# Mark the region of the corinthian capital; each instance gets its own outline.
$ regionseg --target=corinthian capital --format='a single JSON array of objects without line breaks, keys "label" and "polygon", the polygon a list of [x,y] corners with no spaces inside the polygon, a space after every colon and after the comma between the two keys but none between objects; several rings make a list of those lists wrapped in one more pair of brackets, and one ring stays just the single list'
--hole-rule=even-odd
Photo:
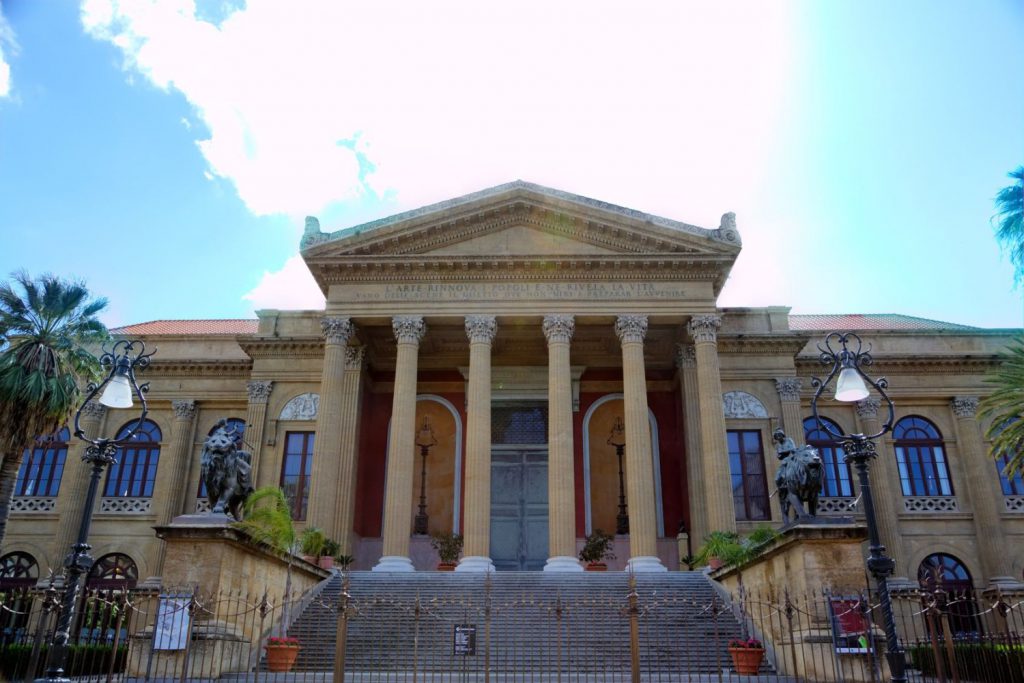
[{"label": "corinthian capital", "polygon": [[978,397],[970,396],[958,396],[951,399],[951,407],[957,418],[970,418],[975,417],[979,403]]},{"label": "corinthian capital", "polygon": [[776,384],[776,389],[782,401],[799,401],[802,384],[801,379],[794,377],[787,377],[785,378],[778,378],[775,380]]},{"label": "corinthian capital", "polygon": [[347,370],[358,370],[362,368],[363,362],[365,355],[365,346],[348,346],[345,350],[345,366]]},{"label": "corinthian capital", "polygon": [[175,415],[175,419],[181,421],[189,421],[194,418],[196,411],[196,402],[192,400],[179,399],[172,401],[172,407]]},{"label": "corinthian capital", "polygon": [[696,368],[696,352],[695,347],[691,344],[677,344],[676,366],[683,369]]},{"label": "corinthian capital", "polygon": [[321,323],[322,329],[326,342],[332,344],[347,345],[348,342],[354,331],[354,325],[348,317],[340,318],[322,318]]},{"label": "corinthian capital", "polygon": [[394,334],[396,339],[399,343],[412,343],[419,344],[425,334],[426,328],[425,323],[422,316],[395,316],[392,321]]},{"label": "corinthian capital", "polygon": [[574,316],[561,314],[553,314],[544,316],[542,328],[548,344],[559,342],[566,343],[571,341],[575,329]]},{"label": "corinthian capital", "polygon": [[248,399],[250,403],[263,404],[267,403],[272,389],[273,381],[269,380],[252,380],[247,383]]},{"label": "corinthian capital", "polygon": [[616,318],[615,327],[615,331],[622,344],[630,342],[643,342],[647,333],[648,325],[648,317],[645,315],[621,315]]},{"label": "corinthian capital", "polygon": [[856,404],[856,411],[858,416],[863,419],[876,419],[878,416],[878,411],[881,404],[880,399],[871,397],[858,401]]},{"label": "corinthian capital", "polygon": [[496,335],[496,317],[484,315],[472,315],[465,318],[465,330],[470,343],[491,343]]},{"label": "corinthian capital", "polygon": [[82,406],[80,410],[82,420],[86,420],[98,422],[103,418],[106,412],[106,407],[103,405],[95,401],[90,401]]},{"label": "corinthian capital", "polygon": [[688,324],[688,330],[691,337],[695,343],[707,342],[714,343],[717,341],[717,332],[721,325],[721,317],[717,315],[709,314],[693,316]]}]

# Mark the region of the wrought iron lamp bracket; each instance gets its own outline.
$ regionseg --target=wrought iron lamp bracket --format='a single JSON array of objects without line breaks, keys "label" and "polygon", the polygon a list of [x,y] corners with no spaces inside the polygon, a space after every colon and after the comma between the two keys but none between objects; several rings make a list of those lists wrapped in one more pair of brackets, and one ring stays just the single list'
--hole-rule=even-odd
[{"label": "wrought iron lamp bracket", "polygon": [[[850,332],[844,334],[833,332],[825,337],[824,342],[817,345],[821,364],[830,369],[824,380],[812,376],[810,382],[815,391],[811,401],[811,408],[817,427],[838,441],[842,441],[848,459],[853,460],[857,457],[868,459],[875,457],[875,449],[872,441],[891,431],[895,420],[894,404],[887,392],[888,384],[886,377],[874,379],[865,373],[864,368],[874,364],[870,346],[864,350],[863,342],[856,333]],[[818,400],[842,370],[851,367],[885,402],[887,409],[887,418],[876,433],[870,435],[858,434],[848,434],[835,428],[831,422],[820,419],[818,408]],[[857,456],[846,449],[847,443]],[[833,342],[838,346],[833,348]]]},{"label": "wrought iron lamp bracket", "polygon": [[84,461],[95,463],[101,461],[107,464],[113,462],[113,454],[117,448],[130,440],[141,427],[148,413],[148,405],[145,397],[149,390],[149,383],[138,384],[135,376],[136,370],[142,371],[149,366],[156,349],[149,353],[145,353],[145,344],[140,340],[117,340],[110,349],[104,351],[99,360],[101,367],[107,369],[107,376],[99,383],[91,382],[86,386],[87,395],[82,403],[83,407],[96,398],[118,374],[123,374],[127,379],[133,393],[140,401],[142,408],[140,416],[128,433],[119,439],[91,438],[85,433],[80,424],[82,407],[76,412],[74,420],[74,436],[90,444],[83,456]]}]

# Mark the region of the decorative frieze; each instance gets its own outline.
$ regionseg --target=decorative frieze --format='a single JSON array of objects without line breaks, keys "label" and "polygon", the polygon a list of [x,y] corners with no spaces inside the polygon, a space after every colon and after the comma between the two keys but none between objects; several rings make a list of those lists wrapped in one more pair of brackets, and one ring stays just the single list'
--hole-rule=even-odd
[{"label": "decorative frieze", "polygon": [[14,513],[44,513],[53,512],[56,507],[56,497],[20,496],[12,497],[10,510]]},{"label": "decorative frieze", "polygon": [[644,315],[621,315],[616,318],[615,331],[621,343],[624,344],[632,342],[635,343],[644,341],[648,328],[648,316]]},{"label": "decorative frieze", "polygon": [[252,380],[247,383],[248,399],[250,403],[259,404],[266,404],[272,391],[273,384],[273,380]]},{"label": "decorative frieze", "polygon": [[758,398],[746,392],[740,391],[731,391],[722,393],[724,416],[729,419],[767,419],[768,415],[766,408]]},{"label": "decorative frieze", "polygon": [[479,315],[472,315],[465,318],[465,330],[470,343],[485,343],[490,344],[496,335],[497,328],[495,316]]},{"label": "decorative frieze", "polygon": [[679,369],[691,369],[696,368],[696,348],[691,344],[678,344],[676,351],[676,364]]},{"label": "decorative frieze", "polygon": [[721,326],[721,317],[717,315],[709,314],[693,316],[688,324],[688,330],[691,337],[695,343],[716,343],[718,330]]},{"label": "decorative frieze", "polygon": [[422,316],[395,316],[392,321],[393,330],[396,340],[400,343],[412,343],[419,344],[425,334],[426,328],[424,320]]},{"label": "decorative frieze", "polygon": [[365,357],[365,346],[347,346],[345,352],[345,366],[346,370],[358,370],[362,368]]},{"label": "decorative frieze", "polygon": [[355,326],[348,317],[335,318],[333,317],[328,317],[321,320],[321,328],[326,342],[330,344],[347,345],[349,340],[354,332]]},{"label": "decorative frieze", "polygon": [[308,392],[294,397],[288,401],[282,410],[279,417],[280,420],[295,420],[310,421],[316,419],[318,412],[320,399],[319,394]]},{"label": "decorative frieze", "polygon": [[979,398],[972,396],[958,396],[951,399],[951,406],[954,413],[958,418],[971,418],[975,417],[979,403]]},{"label": "decorative frieze", "polygon": [[130,515],[141,514],[149,514],[152,510],[152,498],[146,497],[103,497],[101,501],[99,512],[106,513]]},{"label": "decorative frieze", "polygon": [[858,416],[862,419],[877,419],[879,409],[881,404],[880,399],[873,397],[868,397],[868,398],[861,400],[856,403],[856,411]]},{"label": "decorative frieze", "polygon": [[543,320],[542,328],[548,344],[557,343],[569,343],[573,336],[575,328],[574,315],[556,314],[546,315]]},{"label": "decorative frieze", "polygon": [[777,391],[781,400],[786,401],[799,401],[802,382],[799,378],[793,377],[788,377],[784,378],[779,378],[775,379]]},{"label": "decorative frieze", "polygon": [[176,420],[181,421],[190,421],[195,417],[196,411],[196,403],[194,400],[182,399],[172,400],[172,407]]},{"label": "decorative frieze", "polygon": [[204,497],[200,498],[197,498],[195,507],[194,512],[197,514],[201,514],[210,512],[211,508],[208,499]]},{"label": "decorative frieze", "polygon": [[1024,496],[1006,496],[1004,499],[1005,507],[1006,511],[1012,513],[1024,513]]},{"label": "decorative frieze", "polygon": [[81,406],[81,414],[82,420],[88,420],[101,421],[106,412],[106,407],[96,401],[90,401]]},{"label": "decorative frieze", "polygon": [[956,498],[951,496],[914,496],[914,497],[904,497],[904,509],[906,512],[931,513],[954,512],[959,511],[958,503]]},{"label": "decorative frieze", "polygon": [[856,504],[857,499],[850,497],[840,497],[819,497],[818,500],[817,514],[825,516],[850,515],[857,513]]}]

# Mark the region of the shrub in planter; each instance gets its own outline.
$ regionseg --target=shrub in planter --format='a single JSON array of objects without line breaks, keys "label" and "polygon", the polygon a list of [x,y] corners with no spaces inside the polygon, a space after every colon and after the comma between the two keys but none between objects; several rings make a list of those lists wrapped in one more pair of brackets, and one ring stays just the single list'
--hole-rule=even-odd
[{"label": "shrub in planter", "polygon": [[728,649],[732,658],[736,673],[743,675],[756,675],[759,669],[764,656],[764,648],[762,643],[754,637],[743,640],[735,639],[729,642]]},{"label": "shrub in planter", "polygon": [[464,539],[462,535],[449,532],[436,533],[431,536],[430,544],[438,553],[440,562],[438,569],[442,571],[449,571],[453,570],[457,562],[462,551]]},{"label": "shrub in planter", "polygon": [[613,536],[604,532],[600,529],[596,529],[585,538],[584,545],[579,554],[579,559],[587,563],[586,570],[591,571],[605,571],[607,566],[604,560],[616,558],[612,551],[614,540]]}]

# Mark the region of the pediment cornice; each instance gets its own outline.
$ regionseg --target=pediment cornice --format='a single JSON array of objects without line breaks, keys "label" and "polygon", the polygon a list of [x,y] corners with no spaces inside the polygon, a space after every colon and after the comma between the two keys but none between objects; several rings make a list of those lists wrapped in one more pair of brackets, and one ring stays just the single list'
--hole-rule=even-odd
[{"label": "pediment cornice", "polygon": [[324,344],[323,339],[279,338],[259,338],[247,337],[238,339],[239,344],[244,352],[252,359],[279,358],[321,358],[324,353]]}]

